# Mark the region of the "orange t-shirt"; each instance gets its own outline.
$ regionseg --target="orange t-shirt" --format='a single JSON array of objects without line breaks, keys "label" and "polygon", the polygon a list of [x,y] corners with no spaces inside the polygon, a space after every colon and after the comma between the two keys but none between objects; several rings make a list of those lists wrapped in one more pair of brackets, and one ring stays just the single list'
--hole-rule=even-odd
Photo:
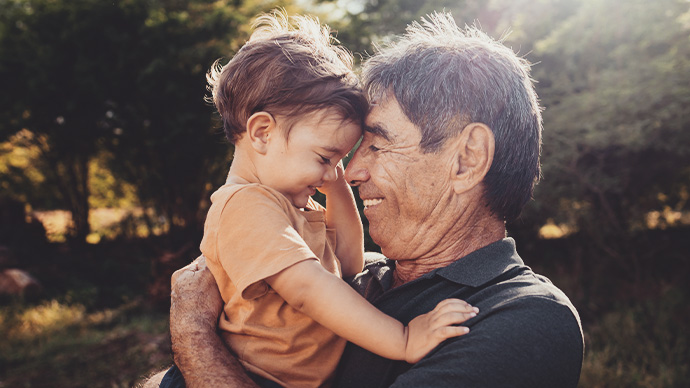
[{"label": "orange t-shirt", "polygon": [[328,271],[340,276],[340,265],[335,256],[335,230],[326,229],[324,208],[310,198],[307,210],[297,209],[279,192],[261,184],[225,184],[211,196],[212,205],[207,216],[201,250],[218,285],[225,305],[219,324],[223,338],[247,370],[288,387],[314,387],[328,385],[345,346],[345,340],[292,307],[266,283],[265,279],[303,260],[319,260]]}]

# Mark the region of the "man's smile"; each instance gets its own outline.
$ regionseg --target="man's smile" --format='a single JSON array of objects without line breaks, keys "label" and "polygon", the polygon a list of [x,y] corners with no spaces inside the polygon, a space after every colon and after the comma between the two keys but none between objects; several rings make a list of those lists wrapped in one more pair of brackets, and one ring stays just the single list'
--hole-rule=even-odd
[{"label": "man's smile", "polygon": [[363,199],[363,203],[365,208],[369,208],[375,206],[379,204],[383,201],[383,198],[374,198],[372,199]]}]

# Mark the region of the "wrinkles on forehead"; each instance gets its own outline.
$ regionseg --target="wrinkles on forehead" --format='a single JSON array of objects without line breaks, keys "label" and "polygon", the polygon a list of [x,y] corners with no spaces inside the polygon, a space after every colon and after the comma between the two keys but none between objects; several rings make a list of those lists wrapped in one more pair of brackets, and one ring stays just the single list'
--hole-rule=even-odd
[{"label": "wrinkles on forehead", "polygon": [[[411,139],[407,137],[396,136],[390,131],[386,131],[385,134],[375,131],[367,131],[365,128],[365,136],[362,144],[367,148],[371,149],[375,149],[380,158],[379,162],[384,170],[388,168],[387,163],[397,166],[401,163],[416,163],[421,155],[417,139]],[[380,125],[377,129],[383,129]],[[387,135],[389,138],[384,137]]]},{"label": "wrinkles on forehead", "polygon": [[383,138],[387,141],[391,141],[393,137],[390,131],[389,131],[385,128],[379,123],[376,123],[371,126],[367,125],[364,126],[364,131],[379,136]]}]

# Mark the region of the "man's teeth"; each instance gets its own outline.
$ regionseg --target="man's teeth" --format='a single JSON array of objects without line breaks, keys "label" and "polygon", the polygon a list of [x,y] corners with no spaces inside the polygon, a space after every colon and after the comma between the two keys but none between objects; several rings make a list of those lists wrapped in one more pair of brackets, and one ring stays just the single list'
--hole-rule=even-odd
[{"label": "man's teeth", "polygon": [[366,199],[368,200],[363,200],[363,203],[365,207],[369,207],[374,206],[379,204],[384,200],[382,199]]}]

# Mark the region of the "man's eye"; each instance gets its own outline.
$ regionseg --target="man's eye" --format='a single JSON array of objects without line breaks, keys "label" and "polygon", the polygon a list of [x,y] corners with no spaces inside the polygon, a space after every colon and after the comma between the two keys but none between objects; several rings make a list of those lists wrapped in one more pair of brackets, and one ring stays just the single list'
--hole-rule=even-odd
[{"label": "man's eye", "polygon": [[377,152],[381,149],[373,145],[370,145],[369,148],[369,150],[373,152]]}]

